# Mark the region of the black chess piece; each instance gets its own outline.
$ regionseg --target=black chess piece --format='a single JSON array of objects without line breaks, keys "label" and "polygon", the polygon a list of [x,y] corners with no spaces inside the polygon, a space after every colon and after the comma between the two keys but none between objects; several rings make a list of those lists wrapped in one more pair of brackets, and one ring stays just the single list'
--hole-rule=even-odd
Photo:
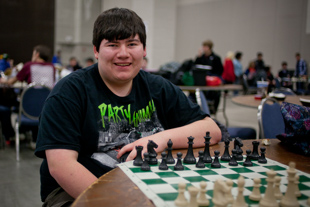
[{"label": "black chess piece", "polygon": [[212,158],[210,154],[209,147],[210,149],[210,141],[211,137],[210,136],[210,132],[208,131],[207,130],[206,135],[204,138],[205,140],[204,144],[205,143],[204,153],[204,157],[203,159],[204,163],[212,163]]},{"label": "black chess piece", "polygon": [[142,171],[150,171],[150,167],[148,161],[149,163],[149,153],[147,152],[144,153],[144,158],[141,168]]},{"label": "black chess piece", "polygon": [[229,152],[229,148],[230,140],[229,139],[225,139],[224,143],[225,141],[225,150],[223,154],[220,159],[223,161],[230,161],[231,158]]},{"label": "black chess piece", "polygon": [[251,155],[251,159],[254,160],[258,160],[259,158],[258,147],[260,143],[257,141],[253,141],[252,144],[253,146],[253,150]]},{"label": "black chess piece", "polygon": [[159,169],[162,170],[168,170],[168,167],[166,162],[167,154],[166,152],[162,152],[161,154],[162,158],[162,161],[160,165],[159,164]]},{"label": "black chess piece", "polygon": [[134,160],[133,165],[136,166],[142,166],[143,161],[142,156],[142,154],[143,146],[136,146],[135,149],[136,147],[137,154]]},{"label": "black chess piece", "polygon": [[229,165],[232,166],[238,166],[238,162],[236,160],[236,151],[234,148],[232,151],[232,156],[230,162],[229,160]]},{"label": "black chess piece", "polygon": [[253,166],[253,164],[251,160],[251,150],[246,150],[246,152],[247,156],[245,161],[243,162],[243,166],[249,167],[247,166]]},{"label": "black chess piece", "polygon": [[156,156],[157,158],[157,154],[154,148],[157,148],[158,146],[154,141],[150,140],[148,140],[147,149],[147,151],[149,155],[149,162],[147,162],[151,165],[156,165],[158,162]]},{"label": "black chess piece", "polygon": [[179,171],[184,170],[184,166],[182,164],[182,154],[183,153],[179,152],[177,154],[177,162],[175,166],[174,165],[174,170]]},{"label": "black chess piece", "polygon": [[175,160],[172,155],[172,147],[173,143],[170,138],[169,141],[167,143],[168,148],[167,149],[167,158],[166,160],[167,164],[174,164],[175,162]]},{"label": "black chess piece", "polygon": [[214,160],[211,164],[211,167],[216,168],[221,168],[221,165],[219,161],[219,156],[220,152],[217,150],[214,151],[215,157],[214,155]]},{"label": "black chess piece", "polygon": [[243,155],[242,157],[243,150],[240,148],[243,147],[242,139],[241,139],[237,137],[236,137],[234,141],[234,148],[236,151],[236,160],[238,161],[242,161],[243,159]]},{"label": "black chess piece", "polygon": [[267,159],[265,158],[266,148],[265,147],[261,147],[260,149],[261,151],[261,155],[258,160],[259,163],[266,164],[267,163]]},{"label": "black chess piece", "polygon": [[187,153],[183,161],[183,163],[190,164],[194,164],[196,163],[196,159],[193,153],[193,143],[194,137],[190,136],[189,138],[188,136],[188,148]]},{"label": "black chess piece", "polygon": [[199,153],[199,159],[197,163],[196,162],[196,167],[199,168],[205,168],[205,165],[203,160],[204,154],[204,152],[202,151],[197,152]]}]

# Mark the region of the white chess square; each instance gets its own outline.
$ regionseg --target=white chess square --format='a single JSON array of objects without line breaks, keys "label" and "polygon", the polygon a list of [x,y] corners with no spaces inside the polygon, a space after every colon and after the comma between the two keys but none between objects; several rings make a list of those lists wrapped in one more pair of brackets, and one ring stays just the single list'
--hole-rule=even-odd
[{"label": "white chess square", "polygon": [[135,173],[136,176],[141,179],[156,179],[161,177],[156,174],[157,173],[150,172],[145,172],[141,173]]},{"label": "white chess square", "polygon": [[155,193],[157,194],[158,193],[170,193],[179,192],[169,184],[156,184],[154,185],[150,185],[148,186],[150,190],[151,190]]}]

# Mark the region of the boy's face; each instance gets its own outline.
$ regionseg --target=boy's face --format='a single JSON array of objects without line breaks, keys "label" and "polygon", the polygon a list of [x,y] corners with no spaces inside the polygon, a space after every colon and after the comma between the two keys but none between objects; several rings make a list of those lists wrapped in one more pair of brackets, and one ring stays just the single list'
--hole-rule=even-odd
[{"label": "boy's face", "polygon": [[118,40],[110,41],[103,39],[101,43],[99,49],[99,53],[94,45],[94,53],[97,60],[98,58],[98,64],[99,72],[101,77],[105,83],[111,86],[119,86],[131,82],[138,73],[141,67],[144,55],[146,57],[146,50],[141,43],[138,35],[122,40]]}]

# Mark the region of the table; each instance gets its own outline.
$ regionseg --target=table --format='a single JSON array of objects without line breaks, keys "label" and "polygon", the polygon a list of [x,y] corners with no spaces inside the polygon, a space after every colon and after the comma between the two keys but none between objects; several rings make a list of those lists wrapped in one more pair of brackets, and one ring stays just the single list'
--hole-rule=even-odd
[{"label": "table", "polygon": [[[149,200],[139,188],[125,175],[121,169],[117,168],[102,176],[80,195],[73,204],[72,207],[82,207],[121,206],[134,207],[139,206],[150,207],[154,207],[153,203]],[[290,152],[287,147],[282,145],[278,139],[271,139],[271,145],[266,146],[266,157],[286,165],[291,161],[295,161],[297,169],[310,174],[310,157],[308,157]],[[214,150],[219,150],[221,154],[224,152],[224,142],[220,142],[220,143],[209,147],[212,154]],[[248,149],[252,150],[252,140],[243,140],[244,147],[242,148],[244,152]],[[180,151],[184,154],[186,153],[187,149],[182,150],[178,150],[173,151],[174,156]],[[194,149],[194,154],[197,158],[199,150],[203,150],[202,148]],[[230,149],[234,148],[232,142],[230,145]]]},{"label": "table", "polygon": [[[232,102],[240,105],[255,108],[259,108],[257,107],[261,104],[261,100],[256,100],[254,97],[254,95],[239,95],[241,96],[236,96],[232,98]],[[295,104],[302,105],[299,99],[302,98],[306,99],[310,99],[310,96],[308,95],[299,95],[295,96],[291,95],[287,95],[284,101],[287,102]]]},{"label": "table", "polygon": [[[242,85],[230,84],[223,84],[225,85],[213,86],[178,86],[181,90],[185,91],[194,92],[197,90],[204,91],[218,91],[222,92],[227,91],[239,91],[243,90]],[[224,93],[223,98],[223,106],[222,110],[225,121],[226,126],[228,126],[228,119],[226,113],[226,96]]]}]

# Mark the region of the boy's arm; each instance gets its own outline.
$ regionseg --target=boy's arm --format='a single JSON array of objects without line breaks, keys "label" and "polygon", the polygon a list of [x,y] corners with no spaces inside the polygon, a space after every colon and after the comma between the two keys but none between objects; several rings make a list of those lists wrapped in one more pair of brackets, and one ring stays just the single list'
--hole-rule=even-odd
[{"label": "boy's arm", "polygon": [[46,150],[46,156],[50,173],[57,182],[68,194],[74,198],[76,198],[89,186],[95,181],[97,180],[97,177],[95,176],[82,165],[77,161],[78,156],[78,152],[73,150],[59,149],[52,149],[50,150]]},{"label": "boy's arm", "polygon": [[135,159],[136,153],[135,146],[142,145],[143,149],[142,153],[146,152],[147,148],[148,140],[152,140],[159,146],[155,150],[157,152],[161,152],[167,147],[167,143],[170,138],[173,143],[173,149],[188,148],[188,141],[187,137],[191,136],[195,138],[193,147],[196,148],[205,146],[204,141],[205,141],[204,137],[209,130],[211,138],[210,145],[214,145],[220,141],[222,136],[219,128],[215,122],[209,117],[207,117],[202,120],[197,121],[182,127],[175,128],[163,131],[147,137],[142,138],[138,140],[123,147],[118,153],[117,158],[120,158],[125,152],[130,152],[127,158],[127,161]]}]

